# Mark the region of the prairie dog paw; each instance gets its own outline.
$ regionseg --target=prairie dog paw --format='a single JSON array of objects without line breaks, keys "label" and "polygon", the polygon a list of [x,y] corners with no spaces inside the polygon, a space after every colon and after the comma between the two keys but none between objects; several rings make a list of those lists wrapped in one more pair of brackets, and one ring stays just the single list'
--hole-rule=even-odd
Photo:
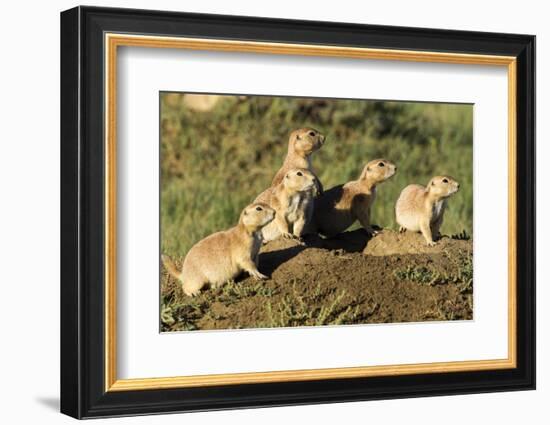
[{"label": "prairie dog paw", "polygon": [[252,277],[257,280],[267,280],[268,278],[269,277],[259,272],[256,272],[252,274]]},{"label": "prairie dog paw", "polygon": [[189,290],[185,289],[183,290],[186,295],[191,297],[195,297],[195,296],[199,295],[200,291],[200,289],[194,290]]},{"label": "prairie dog paw", "polygon": [[297,235],[293,235],[292,239],[296,241],[297,243],[301,245],[305,245],[304,239],[301,236]]}]

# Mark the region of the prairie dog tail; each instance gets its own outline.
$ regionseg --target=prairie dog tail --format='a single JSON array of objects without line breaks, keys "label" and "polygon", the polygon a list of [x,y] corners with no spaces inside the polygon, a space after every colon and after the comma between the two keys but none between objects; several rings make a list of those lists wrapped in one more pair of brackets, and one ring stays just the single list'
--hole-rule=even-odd
[{"label": "prairie dog tail", "polygon": [[181,272],[177,270],[176,266],[169,256],[163,254],[161,257],[163,265],[169,273],[171,275],[175,278],[181,281],[182,277]]}]

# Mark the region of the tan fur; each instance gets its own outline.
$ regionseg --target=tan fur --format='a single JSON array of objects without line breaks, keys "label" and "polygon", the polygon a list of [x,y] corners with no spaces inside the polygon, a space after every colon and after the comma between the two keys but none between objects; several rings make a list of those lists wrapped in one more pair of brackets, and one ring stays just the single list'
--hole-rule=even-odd
[{"label": "tan fur", "polygon": [[[288,149],[287,154],[282,166],[278,171],[272,181],[271,187],[275,187],[282,182],[287,172],[293,169],[307,169],[315,175],[315,191],[311,190],[311,196],[314,197],[323,192],[323,187],[320,181],[315,174],[311,161],[311,155],[316,151],[321,148],[325,141],[325,136],[321,133],[313,128],[305,127],[293,131],[290,135],[288,142]],[[302,233],[313,233],[314,231],[312,224],[313,212],[313,203],[310,203],[306,213],[306,219],[307,223],[306,228]]]},{"label": "tan fur", "polygon": [[215,288],[236,277],[244,270],[256,279],[266,279],[267,277],[258,271],[258,258],[262,240],[261,229],[275,219],[275,211],[265,203],[253,203],[245,208],[242,212],[238,224],[228,230],[215,233],[201,240],[190,249],[185,258],[181,272],[177,271],[172,261],[166,256],[161,257],[165,267],[170,274],[182,282],[183,291],[190,296],[196,295],[205,285],[209,284]]},{"label": "tan fur", "polygon": [[[276,174],[272,182],[271,187],[278,185],[284,178],[287,172],[293,169],[306,169],[315,174],[311,164],[311,155],[316,151],[321,148],[325,141],[325,136],[317,130],[310,128],[302,128],[292,132],[289,138],[287,155],[282,166]],[[318,191],[322,193],[322,185],[316,176],[316,183]]]},{"label": "tan fur", "polygon": [[336,186],[325,192],[315,200],[314,215],[316,225],[318,232],[326,236],[333,236],[344,231],[357,220],[370,235],[376,233],[370,223],[370,212],[376,196],[376,186],[388,179],[395,174],[397,167],[389,161],[384,159],[376,159],[366,164],[358,180],[351,181],[343,185]]},{"label": "tan fur", "polygon": [[263,228],[262,232],[265,243],[275,239],[280,236],[288,238],[300,238],[303,234],[305,226],[309,219],[308,212],[311,208],[313,204],[313,196],[316,178],[314,174],[306,169],[299,168],[289,170],[281,182],[274,187],[270,188],[263,192],[256,198],[255,202],[264,202],[273,208],[276,212],[275,220]]},{"label": "tan fur", "polygon": [[434,239],[441,237],[439,231],[443,221],[443,217],[446,206],[447,199],[459,190],[459,183],[450,176],[435,176],[430,181],[427,187],[416,184],[412,184],[404,188],[399,197],[395,206],[396,220],[400,227],[401,232],[408,230],[416,232],[421,232],[429,246],[435,245]]}]

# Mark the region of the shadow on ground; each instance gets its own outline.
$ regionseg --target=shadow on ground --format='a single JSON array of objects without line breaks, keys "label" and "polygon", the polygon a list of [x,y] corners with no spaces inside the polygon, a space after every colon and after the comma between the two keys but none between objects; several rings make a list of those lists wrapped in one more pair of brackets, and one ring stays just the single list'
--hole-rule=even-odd
[{"label": "shadow on ground", "polygon": [[38,403],[44,406],[49,409],[57,411],[61,410],[60,409],[60,402],[58,397],[36,397],[35,400]]}]

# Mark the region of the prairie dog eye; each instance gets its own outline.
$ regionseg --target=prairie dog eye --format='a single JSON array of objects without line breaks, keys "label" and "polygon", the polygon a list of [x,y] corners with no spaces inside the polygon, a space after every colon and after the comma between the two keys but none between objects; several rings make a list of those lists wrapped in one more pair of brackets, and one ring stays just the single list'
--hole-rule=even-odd
[{"label": "prairie dog eye", "polygon": [[299,176],[303,176],[303,173],[299,171],[298,173],[297,171],[297,175]]},{"label": "prairie dog eye", "polygon": [[310,131],[308,134],[310,135],[308,136],[314,137],[315,136],[315,132],[314,131]]},{"label": "prairie dog eye", "polygon": [[380,167],[384,167],[386,165],[382,162],[381,162],[377,165]]},{"label": "prairie dog eye", "polygon": [[262,208],[259,206],[257,206],[256,209],[256,211],[262,211]]},{"label": "prairie dog eye", "polygon": [[443,183],[448,183],[448,179],[444,178],[443,181]]}]

